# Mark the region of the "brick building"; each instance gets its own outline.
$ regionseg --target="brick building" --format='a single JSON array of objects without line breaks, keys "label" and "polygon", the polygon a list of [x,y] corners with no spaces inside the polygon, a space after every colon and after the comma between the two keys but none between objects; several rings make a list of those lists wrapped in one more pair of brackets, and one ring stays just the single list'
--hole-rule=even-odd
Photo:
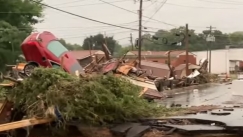
[{"label": "brick building", "polygon": [[[154,62],[162,63],[167,64],[168,62],[168,51],[143,51],[141,52],[142,60],[144,60]],[[172,51],[170,54],[171,61],[171,65],[175,67],[180,66],[178,65],[186,63],[186,51],[182,50],[180,51]],[[190,52],[188,54],[189,63],[192,64],[196,65],[196,55]],[[138,51],[131,51],[127,54],[126,58],[137,58]]]}]

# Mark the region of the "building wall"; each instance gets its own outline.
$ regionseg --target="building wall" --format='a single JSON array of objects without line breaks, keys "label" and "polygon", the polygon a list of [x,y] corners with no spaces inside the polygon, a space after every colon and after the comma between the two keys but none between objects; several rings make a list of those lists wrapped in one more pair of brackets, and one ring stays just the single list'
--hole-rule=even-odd
[{"label": "building wall", "polygon": [[142,60],[152,61],[152,62],[165,63],[167,59],[163,58],[150,58],[142,57]]},{"label": "building wall", "polygon": [[[181,64],[184,64],[186,59],[186,55],[180,55],[177,57],[171,57],[171,66],[172,64],[175,68],[176,67]],[[153,58],[151,57],[147,58],[144,56],[142,56],[142,60],[144,60],[154,62],[162,63],[166,64],[168,63],[168,59],[167,57],[161,58],[163,57],[157,58],[159,57],[153,57]],[[193,55],[188,55],[189,61],[189,63],[196,65],[196,57]],[[126,56],[126,58],[133,58],[137,56],[135,56],[129,55],[131,56]]]},{"label": "building wall", "polygon": [[[227,61],[229,64],[229,60],[228,59],[226,50],[213,50],[215,51],[211,51],[211,73],[219,74],[221,73],[225,73],[229,72],[229,66],[227,66]],[[200,60],[204,58],[207,58],[207,51],[201,51],[199,52],[195,52],[193,53],[197,55],[197,62],[198,64]],[[208,65],[209,67],[209,64]]]},{"label": "building wall", "polygon": [[[230,69],[230,60],[243,60],[243,49],[233,49],[225,50],[227,49],[224,49],[220,50],[212,50],[211,53],[211,73],[219,74],[222,73],[229,73]],[[200,60],[204,58],[207,58],[207,51],[201,51],[197,52],[192,52],[197,55],[197,62],[198,64]],[[209,68],[209,65],[208,66]]]},{"label": "building wall", "polygon": [[169,77],[170,73],[169,70],[158,68],[156,68],[148,66],[141,65],[141,68],[147,70],[146,73],[150,75],[161,77],[165,77],[163,76]]},{"label": "building wall", "polygon": [[229,60],[243,60],[243,48],[241,49],[230,49],[228,50],[229,54]]}]

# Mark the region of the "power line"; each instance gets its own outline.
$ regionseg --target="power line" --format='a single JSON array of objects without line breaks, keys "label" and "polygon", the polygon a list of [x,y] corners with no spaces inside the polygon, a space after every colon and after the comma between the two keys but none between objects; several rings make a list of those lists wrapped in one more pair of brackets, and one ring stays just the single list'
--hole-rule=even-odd
[{"label": "power line", "polygon": [[[72,35],[60,36],[60,38],[76,38],[87,37],[87,35],[95,35],[97,34],[88,33],[87,34],[81,35]],[[123,33],[131,33],[131,31],[120,31],[118,32],[108,33],[108,35],[111,35]]]},{"label": "power line", "polygon": [[234,2],[234,3],[226,1],[222,2],[215,1],[203,0],[196,0],[198,1],[210,3],[222,4],[233,5],[243,5],[243,3],[242,3],[238,2],[240,3]]},{"label": "power line", "polygon": [[[0,11],[0,14],[28,14],[33,13],[31,14],[35,13],[39,13],[37,12],[19,12],[5,11]],[[95,3],[91,4],[87,4],[79,5],[63,6],[59,7],[58,5],[58,8],[75,7],[87,6],[98,5],[105,4],[103,3]],[[115,3],[127,1],[131,1],[129,0],[120,0],[118,1],[114,1],[110,3]],[[61,5],[65,5],[63,4],[65,3],[61,4]],[[79,3],[80,1],[81,0],[78,1]],[[72,2],[67,2],[70,3]],[[85,0],[82,0],[83,1]]]},{"label": "power line", "polygon": [[77,0],[75,1],[68,2],[57,4],[54,5],[56,6],[63,5],[73,3],[81,2],[82,1],[87,1],[85,0]]},{"label": "power line", "polygon": [[[39,28],[36,29],[40,29],[61,29],[59,30],[68,29],[80,29],[78,28],[83,29],[91,29],[102,28],[106,28],[111,26],[91,26],[89,27],[53,27]],[[130,22],[124,23],[120,23],[115,25],[121,25],[128,26],[132,24],[133,23],[139,22],[137,21],[139,20]],[[26,29],[31,29],[28,27],[17,27],[17,29],[21,30],[21,29],[25,30]],[[33,28],[35,29],[37,28]]]},{"label": "power line", "polygon": [[[242,9],[240,8],[231,8],[225,7],[225,8],[209,7],[203,7],[191,6],[181,5],[172,3],[168,3],[167,1],[166,5],[181,7],[192,8],[210,9]],[[7,14],[5,13],[12,14],[22,14],[27,13],[25,14],[34,13],[38,13],[36,12],[14,12],[4,11],[0,11],[0,14]],[[109,3],[111,5],[124,10],[135,13],[136,12],[130,11],[128,10],[112,4],[111,3],[121,2],[128,1],[132,1],[130,0],[122,0],[120,1],[114,1]],[[96,5],[105,4],[103,3],[95,3],[93,4],[87,4],[81,5],[67,6],[63,6],[66,7],[74,7],[85,6]],[[158,20],[152,19],[152,20],[168,25],[176,27],[175,25],[164,22]],[[145,16],[144,16],[142,17],[149,18]],[[64,7],[59,7],[59,8],[63,8]],[[153,2],[156,3],[156,2],[157,1]],[[108,5],[108,2],[106,2],[107,3]],[[239,5],[238,3],[237,5]]]},{"label": "power line", "polygon": [[[61,8],[66,7],[64,8],[71,7],[75,7],[88,6],[101,5],[105,3],[91,3],[93,4],[88,4],[78,5],[66,6],[58,7]],[[132,0],[121,0],[117,1],[113,1],[109,3],[116,3],[121,2],[130,1]]]},{"label": "power line", "polygon": [[125,38],[115,39],[116,41],[121,40],[127,39],[131,37],[123,37]]},{"label": "power line", "polygon": [[[58,11],[63,12],[67,14],[75,16],[81,18],[95,22],[103,24],[112,26],[125,29],[138,31],[138,29],[130,28],[126,27],[113,24],[104,22],[97,20],[86,17],[79,15],[66,11],[64,11],[64,10],[53,7],[46,4],[44,4],[40,2],[34,0],[30,0],[33,2],[49,8],[54,9]],[[151,32],[155,33],[152,31],[143,31],[146,32]]]},{"label": "power line", "polygon": [[197,8],[204,9],[216,9],[214,10],[221,9],[225,9],[223,10],[228,9],[242,9],[240,8],[224,8],[210,7],[203,7],[191,6],[181,5],[172,3],[168,3],[167,1],[166,5],[174,6],[181,7],[191,8],[195,8],[199,9]]},{"label": "power line", "polygon": [[154,1],[156,2],[150,2],[152,3],[148,6],[144,8],[144,10],[147,9],[157,2],[159,0]]},{"label": "power line", "polygon": [[155,12],[144,24],[148,23],[146,22],[148,21],[154,17],[158,12],[165,4],[167,1],[168,0],[163,0],[161,3],[161,5]]},{"label": "power line", "polygon": [[[54,31],[66,32],[67,31],[75,31],[73,29],[74,29],[77,31],[81,31],[90,32],[90,31],[92,32],[105,31],[109,31],[120,30],[123,28],[115,28],[115,29],[112,27],[98,27],[96,28],[94,27],[85,28],[81,27],[83,28],[73,27],[74,28],[72,29],[70,29],[72,27],[69,27],[69,29],[59,29],[54,29]],[[44,30],[47,28],[35,28],[34,31],[39,31]],[[16,30],[14,29],[4,29],[0,28],[0,32],[2,30],[8,31],[9,30]],[[25,28],[21,28],[23,29],[19,29],[20,31],[25,30]],[[134,26],[138,26],[136,25],[131,25]],[[130,24],[129,26],[131,27]]]},{"label": "power line", "polygon": [[[120,7],[110,3],[103,0],[98,0],[101,1],[105,3],[115,7],[123,10],[137,15],[137,13],[127,9]],[[160,21],[155,19],[151,19],[151,20],[159,22],[170,26],[177,27],[177,26],[172,24]],[[142,16],[142,17],[149,18],[151,17],[146,16]]]},{"label": "power line", "polygon": [[[225,34],[219,35],[213,35],[216,37],[220,37],[231,38],[229,37],[236,38],[242,38],[243,36],[243,35],[235,36],[230,36],[231,33],[226,33],[226,36]],[[170,32],[170,30],[167,30],[159,28],[146,26],[142,26],[150,29],[162,30],[165,31]],[[200,33],[195,33],[194,31],[194,34],[198,36],[201,35],[207,35],[202,32]]]}]

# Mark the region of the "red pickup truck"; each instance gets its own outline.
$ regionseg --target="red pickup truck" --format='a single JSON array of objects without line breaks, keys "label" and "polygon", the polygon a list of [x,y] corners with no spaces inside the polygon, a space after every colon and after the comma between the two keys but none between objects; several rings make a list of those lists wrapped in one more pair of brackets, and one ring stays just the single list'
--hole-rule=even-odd
[{"label": "red pickup truck", "polygon": [[24,71],[26,75],[30,75],[33,69],[40,66],[45,67],[58,67],[62,66],[65,71],[69,73],[74,74],[75,74],[77,70],[79,73],[84,73],[83,69],[79,63],[76,59],[68,50],[65,46],[61,44],[58,40],[52,33],[45,31],[41,33],[33,33],[27,37],[21,45],[21,48],[26,60],[29,63],[25,66]]}]

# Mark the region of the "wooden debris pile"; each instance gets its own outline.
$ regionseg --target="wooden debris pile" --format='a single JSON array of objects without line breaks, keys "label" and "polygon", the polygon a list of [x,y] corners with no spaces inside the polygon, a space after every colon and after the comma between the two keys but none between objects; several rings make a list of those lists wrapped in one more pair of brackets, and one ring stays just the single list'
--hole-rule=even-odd
[{"label": "wooden debris pile", "polygon": [[122,123],[128,121],[132,121],[147,117],[152,117],[157,115],[161,115],[165,112],[171,111],[170,110],[162,107],[158,107],[157,105],[139,97],[139,94],[142,89],[124,78],[116,77],[112,75],[91,75],[82,78],[78,78],[58,69],[49,69],[37,68],[32,74],[32,75],[20,83],[16,85],[13,89],[9,89],[5,95],[7,95],[8,100],[14,103],[15,108],[20,108],[29,118],[33,117],[44,118],[53,118],[64,123],[67,121],[75,120],[79,120],[86,124],[93,125],[104,125],[114,123]]}]

